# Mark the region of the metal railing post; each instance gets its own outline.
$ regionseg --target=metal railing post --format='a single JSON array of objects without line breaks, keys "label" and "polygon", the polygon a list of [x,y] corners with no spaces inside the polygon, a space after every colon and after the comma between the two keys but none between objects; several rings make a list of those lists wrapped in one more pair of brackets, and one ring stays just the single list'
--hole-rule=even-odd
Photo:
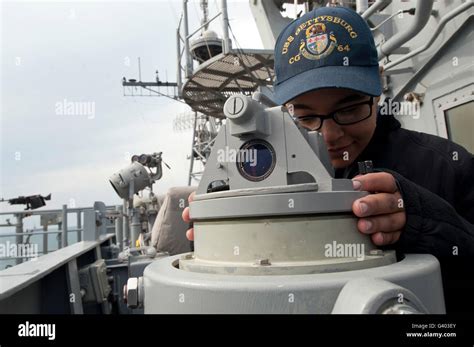
[{"label": "metal railing post", "polygon": [[57,238],[57,249],[61,249],[62,247],[62,232],[61,234],[62,226],[62,221],[60,224],[60,228],[56,238]]},{"label": "metal railing post", "polygon": [[45,225],[43,227],[43,255],[47,254],[48,252],[48,234],[46,233],[48,229],[48,227],[49,226]]},{"label": "metal railing post", "polygon": [[[18,246],[22,244],[23,242],[23,220],[24,216],[21,214],[15,214],[16,220],[15,231],[17,235],[16,238],[16,245]],[[22,263],[23,259],[21,258],[17,258],[16,260],[16,264],[18,264]]]},{"label": "metal railing post", "polygon": [[78,211],[77,214],[77,242],[83,241],[82,240],[82,217],[82,211]]},{"label": "metal railing post", "polygon": [[66,247],[68,245],[68,241],[67,228],[68,230],[67,221],[67,205],[63,205],[62,210],[62,248]]}]

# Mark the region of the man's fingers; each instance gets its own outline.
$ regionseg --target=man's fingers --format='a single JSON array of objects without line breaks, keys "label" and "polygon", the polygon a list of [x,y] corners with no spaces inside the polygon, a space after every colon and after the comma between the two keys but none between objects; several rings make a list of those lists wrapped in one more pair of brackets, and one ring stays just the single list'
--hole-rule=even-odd
[{"label": "man's fingers", "polygon": [[374,234],[378,232],[392,232],[402,230],[406,223],[406,216],[405,212],[397,212],[399,213],[394,213],[366,218],[359,219],[358,224],[358,228],[362,233],[369,234]]},{"label": "man's fingers", "polygon": [[400,194],[398,192],[394,194],[386,193],[371,194],[355,201],[352,206],[352,210],[356,216],[361,217],[393,213],[404,210],[403,209],[404,204]]},{"label": "man's fingers", "polygon": [[[186,222],[191,222],[189,210],[189,207],[187,207],[183,210],[182,215],[182,219]],[[189,239],[187,240],[193,241],[194,239],[194,230],[195,229],[191,228],[186,231],[186,237]],[[195,193],[196,192],[194,192],[190,194],[188,198],[188,201],[190,204],[193,200]]]},{"label": "man's fingers", "polygon": [[186,222],[190,222],[189,207],[187,207],[183,210],[182,215],[182,219]]},{"label": "man's fingers", "polygon": [[377,173],[371,173],[359,176],[353,179],[353,181],[357,181],[361,183],[361,186],[357,190],[373,192],[378,192],[395,193],[398,189],[396,184],[395,179],[391,174],[384,172],[379,172]]},{"label": "man's fingers", "polygon": [[354,190],[367,191],[375,193],[354,201],[352,208],[355,215],[359,217],[369,217],[360,219],[357,225],[359,230],[363,233],[370,234],[373,243],[378,246],[389,245],[397,242],[406,223],[406,215],[404,211],[404,206],[402,198],[393,175],[385,172],[378,172],[358,176],[353,179]]},{"label": "man's fingers", "polygon": [[400,237],[401,233],[401,231],[398,231],[394,232],[386,233],[382,232],[378,232],[374,234],[371,236],[372,240],[373,243],[378,246],[390,245],[398,241]]},{"label": "man's fingers", "polygon": [[187,240],[194,241],[194,230],[192,227],[190,230],[189,228],[186,232],[186,237],[189,239]]}]

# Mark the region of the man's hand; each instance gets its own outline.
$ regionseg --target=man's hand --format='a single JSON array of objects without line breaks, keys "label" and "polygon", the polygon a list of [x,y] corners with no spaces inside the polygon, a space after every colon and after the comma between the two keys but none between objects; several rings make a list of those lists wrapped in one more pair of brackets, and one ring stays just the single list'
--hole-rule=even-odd
[{"label": "man's hand", "polygon": [[[186,222],[191,222],[189,214],[189,207],[186,207],[183,211],[182,215],[182,219]],[[195,240],[194,239],[194,230],[193,228],[186,230],[186,237],[191,241]],[[188,198],[188,202],[191,203],[193,200],[195,193],[196,192],[192,192],[189,196]]]},{"label": "man's hand", "polygon": [[384,172],[356,176],[353,180],[353,185],[355,190],[363,190],[374,193],[355,201],[352,206],[353,213],[360,218],[357,225],[360,232],[371,235],[372,242],[376,245],[380,246],[392,244],[398,241],[406,222],[406,217],[403,200],[395,182],[395,178],[391,174]]}]

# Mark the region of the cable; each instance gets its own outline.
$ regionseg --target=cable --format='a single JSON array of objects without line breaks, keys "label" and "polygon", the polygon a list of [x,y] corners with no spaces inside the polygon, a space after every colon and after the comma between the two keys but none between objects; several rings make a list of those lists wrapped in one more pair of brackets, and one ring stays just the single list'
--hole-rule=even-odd
[{"label": "cable", "polygon": [[175,24],[177,27],[178,23],[178,17],[177,12],[172,3],[173,1],[171,0],[169,0],[167,1],[169,5],[171,8],[173,14],[175,18]]},{"label": "cable", "polygon": [[[246,58],[248,64],[251,65],[250,61],[245,53],[241,47],[235,35],[229,21],[229,29],[236,43],[237,48],[237,52],[240,53],[241,56]],[[245,64],[244,63],[244,68],[250,76],[254,82],[255,83],[259,86],[260,86],[260,80],[256,78],[255,77]],[[269,86],[266,85],[262,86],[266,88],[271,92],[273,92],[272,91]]]},{"label": "cable", "polygon": [[202,19],[200,17],[199,12],[197,8],[196,1],[193,1],[194,9],[194,10],[196,14],[197,20],[198,18],[198,23],[201,23]]},{"label": "cable", "polygon": [[158,91],[151,89],[148,88],[144,86],[141,86],[142,88],[156,93],[162,96],[166,97],[170,99],[187,105],[187,103],[185,103],[185,102],[178,99],[176,99],[172,97]]}]

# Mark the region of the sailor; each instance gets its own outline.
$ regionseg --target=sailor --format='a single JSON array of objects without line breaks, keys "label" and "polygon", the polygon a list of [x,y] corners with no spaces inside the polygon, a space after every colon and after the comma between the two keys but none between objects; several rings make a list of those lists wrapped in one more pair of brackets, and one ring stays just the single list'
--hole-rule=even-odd
[{"label": "sailor", "polygon": [[[274,99],[279,104],[284,105],[302,127],[321,133],[327,146],[336,178],[352,178],[354,189],[373,193],[354,202],[352,208],[358,219],[359,232],[370,235],[372,242],[383,249],[396,249],[398,254],[411,253],[430,253],[440,260],[448,311],[472,310],[473,304],[461,306],[458,300],[449,300],[455,296],[469,297],[472,293],[474,274],[472,263],[474,259],[474,156],[461,146],[441,137],[403,129],[399,121],[389,112],[380,112],[379,102],[382,94],[381,79],[382,70],[379,66],[376,47],[369,27],[363,18],[350,9],[341,7],[323,7],[312,11],[290,23],[278,37],[275,48],[275,68]],[[375,173],[359,175],[358,162],[372,160]],[[189,211],[185,210],[182,217],[189,222]],[[191,228],[187,234],[191,240],[194,234]],[[464,285],[457,285],[462,278]]]}]

